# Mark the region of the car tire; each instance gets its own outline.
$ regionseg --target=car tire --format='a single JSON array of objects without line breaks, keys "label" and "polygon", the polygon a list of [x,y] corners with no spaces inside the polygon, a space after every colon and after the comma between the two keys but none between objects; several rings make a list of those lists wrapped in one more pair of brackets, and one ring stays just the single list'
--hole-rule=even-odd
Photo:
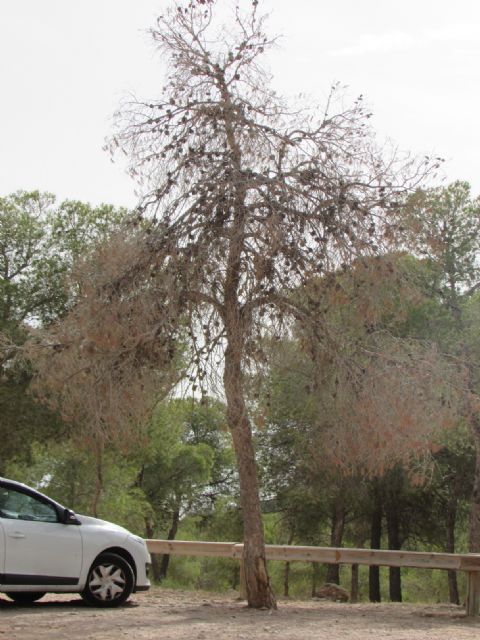
[{"label": "car tire", "polygon": [[44,596],[46,592],[6,592],[6,595],[17,604],[30,604],[38,600]]},{"label": "car tire", "polygon": [[122,605],[130,596],[135,586],[135,579],[133,570],[129,563],[119,555],[112,553],[104,553],[97,557],[93,563],[89,571],[85,587],[81,594],[82,597],[88,604],[99,607],[114,607]]}]

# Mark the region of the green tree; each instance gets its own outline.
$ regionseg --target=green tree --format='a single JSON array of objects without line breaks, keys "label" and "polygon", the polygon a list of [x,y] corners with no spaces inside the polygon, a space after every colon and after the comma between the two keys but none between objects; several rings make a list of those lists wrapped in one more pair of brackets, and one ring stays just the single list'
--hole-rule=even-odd
[{"label": "green tree", "polygon": [[478,350],[478,316],[470,312],[475,308],[476,293],[480,285],[480,200],[472,198],[469,183],[457,181],[446,187],[419,192],[410,198],[406,207],[407,219],[419,251],[428,257],[440,272],[438,291],[451,318],[450,332],[444,336],[441,347],[457,359],[460,369],[464,372],[463,390],[463,419],[470,428],[476,451],[476,461],[474,485],[472,495],[470,525],[470,550],[477,553],[480,549],[480,405],[478,398],[479,389]]},{"label": "green tree", "polygon": [[[142,459],[139,483],[152,509],[146,521],[146,537],[153,538],[159,535],[169,540],[175,539],[181,519],[191,513],[211,513],[217,496],[232,481],[233,469],[233,456],[229,438],[224,431],[225,421],[225,408],[217,401],[206,399],[201,403],[193,399],[175,399],[161,404],[153,415],[148,432],[148,446],[142,449]],[[170,556],[166,553],[159,564],[154,557],[154,575],[159,580],[166,578]]]},{"label": "green tree", "polygon": [[40,407],[28,393],[32,373],[28,364],[14,358],[32,328],[45,325],[64,314],[76,292],[68,288],[66,280],[74,260],[100,240],[106,238],[126,215],[126,211],[106,205],[95,207],[75,201],[66,201],[57,206],[53,194],[32,191],[16,193],[0,198],[0,435],[4,443],[0,456],[0,474],[9,459],[16,455],[28,455],[30,444],[35,439],[66,431],[58,417],[46,407]]},{"label": "green tree", "polygon": [[71,297],[66,284],[66,276],[74,261],[98,242],[112,234],[121,220],[126,219],[126,209],[117,209],[109,205],[92,206],[76,201],[66,201],[57,206],[53,194],[32,191],[15,193],[0,199],[0,330],[14,339],[24,339],[25,324],[47,323],[63,314]]},{"label": "green tree", "polygon": [[58,437],[53,436],[47,439],[43,438],[41,443],[34,443],[28,462],[15,458],[7,463],[6,474],[37,488],[80,514],[92,515],[119,524],[140,535],[144,535],[145,531],[144,522],[151,512],[151,508],[142,489],[138,485],[138,462],[135,455],[130,452],[110,449],[104,453],[102,464],[103,485],[101,494],[96,502],[94,513],[91,505],[95,502],[97,466],[95,451],[85,446],[79,446],[78,440],[66,437],[59,441]]}]

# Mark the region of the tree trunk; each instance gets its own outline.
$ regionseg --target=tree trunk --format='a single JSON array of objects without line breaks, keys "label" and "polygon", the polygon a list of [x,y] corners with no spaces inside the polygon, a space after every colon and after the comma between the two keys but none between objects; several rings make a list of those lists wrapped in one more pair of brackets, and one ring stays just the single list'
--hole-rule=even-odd
[{"label": "tree trunk", "polygon": [[[342,498],[338,496],[333,509],[330,542],[330,547],[341,547],[342,543],[345,523],[345,507]],[[329,564],[327,569],[326,582],[329,583],[340,584],[340,566],[337,564]]]},{"label": "tree trunk", "polygon": [[[454,497],[449,500],[447,508],[447,536],[446,553],[455,553],[455,532],[457,509],[457,499]],[[448,574],[449,598],[451,603],[454,604],[459,605],[460,602],[459,597],[457,577],[457,572],[449,569]]]},{"label": "tree trunk", "polygon": [[221,97],[227,142],[236,179],[233,222],[229,232],[229,247],[223,289],[224,298],[221,313],[226,333],[226,346],[224,360],[224,388],[226,399],[228,424],[232,437],[239,475],[240,495],[240,502],[243,518],[244,541],[243,563],[248,606],[258,608],[277,608],[276,600],[268,577],[265,553],[265,546],[261,513],[256,463],[251,429],[245,404],[244,382],[242,368],[246,337],[246,330],[251,324],[251,317],[245,317],[245,308],[242,309],[241,296],[239,292],[242,268],[242,257],[245,247],[245,224],[247,195],[245,187],[242,164],[242,150],[236,138],[233,104],[224,72],[220,71],[215,78]]},{"label": "tree trunk", "polygon": [[457,605],[460,604],[458,587],[457,576],[456,571],[448,570],[448,577],[449,595],[450,603]]},{"label": "tree trunk", "polygon": [[[388,548],[392,550],[399,550],[401,547],[399,521],[398,514],[394,503],[390,502],[387,506],[386,512],[388,543]],[[393,602],[402,602],[401,575],[401,571],[400,567],[389,567],[389,586],[390,600]]]},{"label": "tree trunk", "polygon": [[359,587],[359,568],[358,564],[352,564],[351,569],[351,579],[350,602],[353,603],[358,603]]},{"label": "tree trunk", "polygon": [[[284,596],[287,597],[289,596],[289,585],[290,567],[290,563],[288,560],[285,564],[284,577]],[[290,533],[287,544],[290,546],[293,542],[294,538],[294,531],[293,529]]]},{"label": "tree trunk", "polygon": [[[243,556],[248,606],[259,608],[263,607],[276,608],[276,601],[267,572],[264,538],[260,504],[257,471],[252,436],[243,395],[243,378],[241,366],[241,339],[236,339],[235,335],[231,333],[225,355],[224,385],[227,402],[228,423],[232,436],[239,474],[240,494],[240,503],[242,511],[244,535],[244,552]],[[232,330],[241,331],[238,326]]]},{"label": "tree trunk", "polygon": [[289,597],[289,585],[290,567],[290,563],[288,560],[286,563],[285,561],[284,576],[284,585],[283,594],[285,597]]},{"label": "tree trunk", "polygon": [[[180,517],[180,510],[178,506],[174,511],[172,517],[172,522],[167,536],[167,540],[174,540],[177,534]],[[158,578],[160,581],[165,579],[167,575],[170,558],[170,554],[163,554],[159,570],[159,574]]]},{"label": "tree trunk", "polygon": [[[371,540],[370,549],[381,549],[382,523],[383,508],[380,493],[377,486],[374,486],[375,505],[371,517]],[[369,600],[372,602],[381,602],[380,575],[380,567],[370,566],[369,569]]]},{"label": "tree trunk", "polygon": [[316,597],[318,582],[318,580],[320,572],[320,565],[316,562],[312,562],[314,563],[311,563],[312,568],[312,572],[311,577],[312,575],[311,588],[311,593],[312,597]]}]

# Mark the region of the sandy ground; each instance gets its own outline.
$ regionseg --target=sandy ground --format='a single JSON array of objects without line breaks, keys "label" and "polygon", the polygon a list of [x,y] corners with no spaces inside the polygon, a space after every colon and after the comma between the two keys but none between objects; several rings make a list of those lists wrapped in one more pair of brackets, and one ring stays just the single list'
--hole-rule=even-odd
[{"label": "sandy ground", "polygon": [[87,607],[76,596],[50,595],[31,606],[17,606],[0,595],[0,640],[52,640],[133,638],[137,640],[264,640],[268,639],[291,640],[373,640],[467,640],[480,638],[480,619],[468,619],[461,608],[444,605],[366,604],[345,604],[314,600],[308,601],[281,601],[276,612],[250,610],[233,595],[174,591],[156,588],[147,593],[134,595],[127,605],[119,609],[103,610]]}]

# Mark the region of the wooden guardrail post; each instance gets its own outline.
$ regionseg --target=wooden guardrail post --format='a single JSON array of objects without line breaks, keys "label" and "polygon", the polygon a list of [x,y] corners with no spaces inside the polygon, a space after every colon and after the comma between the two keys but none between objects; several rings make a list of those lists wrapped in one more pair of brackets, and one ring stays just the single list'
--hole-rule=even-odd
[{"label": "wooden guardrail post", "polygon": [[480,612],[480,571],[469,571],[467,574],[468,579],[466,605],[466,615],[470,617],[478,616]]}]

